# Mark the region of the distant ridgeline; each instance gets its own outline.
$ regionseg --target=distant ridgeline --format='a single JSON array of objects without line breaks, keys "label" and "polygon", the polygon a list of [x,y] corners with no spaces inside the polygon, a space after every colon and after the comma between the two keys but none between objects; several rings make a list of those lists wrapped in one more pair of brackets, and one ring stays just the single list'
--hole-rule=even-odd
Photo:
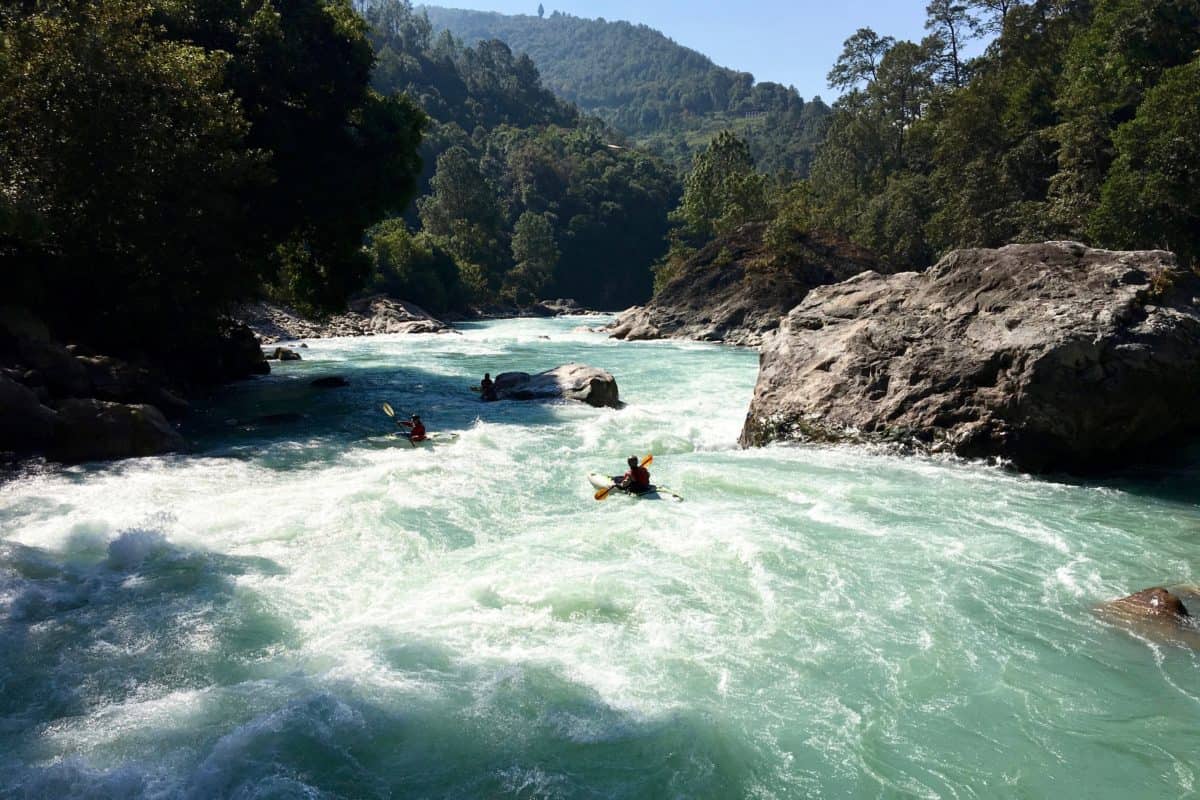
[{"label": "distant ridgeline", "polygon": [[793,88],[767,82],[756,83],[751,74],[719,67],[704,55],[680,45],[648,26],[580,18],[555,12],[546,19],[430,6],[423,8],[436,29],[447,30],[466,43],[501,39],[515,52],[529,54],[550,90],[679,165],[689,165],[691,153],[707,145],[714,134],[722,130],[733,130],[746,140],[760,170],[805,177],[831,109],[818,98],[806,103]]},{"label": "distant ridgeline", "polygon": [[437,311],[496,302],[525,304],[539,297],[569,296],[592,308],[619,308],[647,299],[652,288],[650,266],[664,253],[669,213],[681,190],[672,168],[652,154],[626,146],[620,135],[545,89],[532,59],[493,39],[468,47],[444,30],[436,36],[430,22],[405,0],[367,0],[356,5],[370,25],[369,36],[377,55],[372,85],[385,96],[398,91],[415,101],[429,117],[421,150],[424,166],[417,203],[405,216],[382,223],[369,234],[369,249],[375,264],[374,286]]}]

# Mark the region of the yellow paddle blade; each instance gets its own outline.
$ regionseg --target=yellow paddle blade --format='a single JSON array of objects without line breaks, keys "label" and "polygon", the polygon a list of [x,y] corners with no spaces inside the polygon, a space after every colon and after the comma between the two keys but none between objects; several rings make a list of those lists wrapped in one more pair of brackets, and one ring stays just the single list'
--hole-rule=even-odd
[{"label": "yellow paddle blade", "polygon": [[641,466],[644,467],[652,463],[653,459],[653,454],[648,454],[641,463]]},{"label": "yellow paddle blade", "polygon": [[395,417],[395,412],[388,402],[384,402],[381,407],[385,414],[386,414],[390,417]]}]

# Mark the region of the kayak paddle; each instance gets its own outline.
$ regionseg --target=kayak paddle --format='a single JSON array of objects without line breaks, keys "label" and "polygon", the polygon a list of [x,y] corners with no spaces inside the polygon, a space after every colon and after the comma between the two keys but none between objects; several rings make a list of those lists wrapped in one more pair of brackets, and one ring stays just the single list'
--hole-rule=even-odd
[{"label": "kayak paddle", "polygon": [[[594,495],[594,499],[598,501],[604,500],[613,489],[617,488],[617,484],[614,483],[613,485],[603,489],[598,490]],[[640,466],[644,468],[652,462],[653,458],[652,454],[648,454],[642,462]]]}]

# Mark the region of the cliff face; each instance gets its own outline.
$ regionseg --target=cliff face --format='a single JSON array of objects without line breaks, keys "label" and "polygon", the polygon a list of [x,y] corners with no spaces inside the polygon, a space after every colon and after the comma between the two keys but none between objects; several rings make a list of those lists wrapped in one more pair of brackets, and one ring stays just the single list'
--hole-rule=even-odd
[{"label": "cliff face", "polygon": [[1200,278],[1178,267],[1172,254],[1160,251],[1110,252],[1068,242],[955,251],[924,273],[868,274],[812,291],[763,346],[758,382],[740,441],[749,447],[780,440],[887,441],[969,457],[999,457],[1024,470],[1086,472],[1136,460],[1200,431]]},{"label": "cliff face", "polygon": [[766,224],[748,224],[702,248],[647,305],[628,309],[609,329],[613,338],[633,340],[667,338],[691,339],[757,347],[765,334],[777,328],[783,317],[815,287],[841,281],[865,271],[882,269],[870,252],[820,233],[798,239],[793,246],[794,255],[781,266],[768,255],[763,240]]}]

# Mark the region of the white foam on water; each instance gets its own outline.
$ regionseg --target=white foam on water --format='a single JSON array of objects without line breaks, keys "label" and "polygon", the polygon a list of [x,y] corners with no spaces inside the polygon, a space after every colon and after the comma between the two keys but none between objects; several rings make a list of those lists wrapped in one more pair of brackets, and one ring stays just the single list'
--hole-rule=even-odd
[{"label": "white foam on water", "polygon": [[[1181,752],[1194,745],[1195,661],[1178,648],[1136,640],[1093,619],[1090,605],[1163,580],[1193,581],[1196,506],[1148,489],[1042,481],[951,460],[904,458],[847,447],[772,447],[743,453],[735,445],[755,377],[755,353],[692,343],[620,343],[570,329],[589,320],[498,321],[455,335],[319,341],[266,381],[234,388],[214,421],[294,410],[309,414],[301,423],[264,432],[217,424],[194,434],[201,453],[66,470],[0,485],[0,780],[30,797],[78,796],[742,796],[988,795],[1002,773],[1014,792],[1036,797],[1068,784],[1094,795],[1180,790],[1193,779]],[[576,405],[480,404],[467,390],[485,372],[544,369],[571,360],[609,368],[629,405],[619,411]],[[653,453],[652,478],[686,496],[680,504],[618,496],[597,503],[586,474],[620,472],[629,453]],[[431,429],[459,433],[455,442],[417,449],[370,439],[390,430],[378,404],[419,405]],[[305,395],[307,378],[335,370],[352,381],[340,394]],[[1155,752],[1146,743],[1170,738],[1179,745]]]}]

